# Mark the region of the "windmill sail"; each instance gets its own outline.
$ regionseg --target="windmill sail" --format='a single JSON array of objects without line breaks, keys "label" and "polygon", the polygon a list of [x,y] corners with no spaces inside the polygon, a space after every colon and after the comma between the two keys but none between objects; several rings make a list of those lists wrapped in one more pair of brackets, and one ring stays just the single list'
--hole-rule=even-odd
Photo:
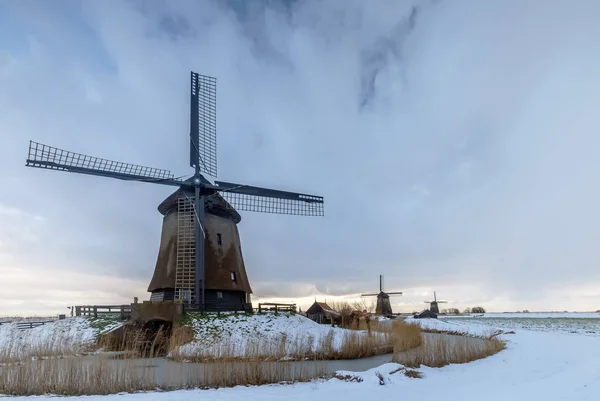
[{"label": "windmill sail", "polygon": [[84,174],[101,176],[120,179],[179,186],[183,184],[181,181],[175,180],[174,175],[168,170],[154,168],[109,160],[73,152],[42,144],[30,140],[28,156],[26,162],[26,166],[40,168]]},{"label": "windmill sail", "polygon": [[213,177],[217,177],[217,155],[216,132],[216,78],[211,77],[191,72],[190,133],[190,166],[195,168],[197,173],[202,172],[210,175]]},{"label": "windmill sail", "polygon": [[224,198],[228,201],[230,205],[239,210],[246,211],[269,213],[294,215],[313,216],[324,216],[323,197],[305,194],[270,189],[219,181],[215,181],[216,187]]}]

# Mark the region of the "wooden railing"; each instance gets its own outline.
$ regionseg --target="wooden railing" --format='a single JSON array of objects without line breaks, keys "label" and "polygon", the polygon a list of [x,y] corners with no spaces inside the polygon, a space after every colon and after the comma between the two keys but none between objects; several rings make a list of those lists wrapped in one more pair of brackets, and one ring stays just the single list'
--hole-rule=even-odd
[{"label": "wooden railing", "polygon": [[96,318],[100,315],[107,314],[114,314],[119,313],[122,320],[124,320],[130,317],[131,313],[131,305],[85,305],[83,306],[75,306],[75,316],[92,316]]},{"label": "wooden railing", "polygon": [[258,312],[260,313],[264,311],[287,312],[296,312],[296,304],[271,303],[259,303],[258,306]]},{"label": "wooden railing", "polygon": [[22,330],[31,329],[37,327],[53,322],[54,321],[40,321],[36,322],[28,321],[25,321],[21,322],[17,322],[15,323],[18,329]]}]

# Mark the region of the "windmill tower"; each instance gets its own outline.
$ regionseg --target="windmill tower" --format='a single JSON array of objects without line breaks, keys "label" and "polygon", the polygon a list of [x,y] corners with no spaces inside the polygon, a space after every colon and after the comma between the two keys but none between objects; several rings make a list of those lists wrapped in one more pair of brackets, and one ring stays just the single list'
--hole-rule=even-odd
[{"label": "windmill tower", "polygon": [[429,303],[430,305],[430,311],[434,312],[434,313],[438,314],[440,313],[438,305],[440,303],[447,303],[447,301],[442,300],[438,301],[436,296],[436,292],[434,290],[434,300],[432,301],[424,301],[425,303]]},{"label": "windmill tower", "polygon": [[190,99],[190,137],[189,164],[194,170],[193,175],[187,179],[176,178],[170,171],[102,159],[72,152],[30,141],[26,165],[32,167],[172,186],[179,188],[159,205],[159,211],[164,217],[159,251],[153,276],[148,289],[152,301],[176,301],[184,303],[190,308],[204,311],[219,310],[248,310],[251,306],[249,299],[251,289],[244,264],[237,224],[242,220],[237,210],[282,214],[317,216],[324,216],[324,199],[319,196],[295,193],[221,181],[210,182],[204,175],[217,176],[216,118],[216,79],[191,72]]},{"label": "windmill tower", "polygon": [[392,312],[391,304],[389,299],[390,295],[402,295],[402,292],[391,292],[387,293],[383,291],[383,275],[379,275],[379,292],[375,293],[361,294],[362,297],[375,296],[377,297],[376,311],[376,315],[391,316]]}]

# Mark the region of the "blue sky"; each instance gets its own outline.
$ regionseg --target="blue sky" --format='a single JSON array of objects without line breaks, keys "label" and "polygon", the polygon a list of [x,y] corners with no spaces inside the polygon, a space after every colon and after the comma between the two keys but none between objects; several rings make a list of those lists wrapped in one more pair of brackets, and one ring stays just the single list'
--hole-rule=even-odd
[{"label": "blue sky", "polygon": [[595,39],[600,31],[594,18],[600,7],[595,1],[581,1],[576,9],[558,1],[507,2],[503,1],[297,1],[293,2],[143,1],[0,1],[0,178],[0,293],[0,314],[56,313],[72,303],[124,303],[136,296],[144,300],[158,251],[161,217],[155,207],[170,194],[171,188],[24,168],[29,139],[95,156],[169,169],[177,175],[187,175],[189,70],[218,77],[218,145],[219,179],[323,195],[326,200],[326,217],[317,219],[244,213],[240,229],[245,260],[256,299],[282,299],[303,303],[318,298],[347,297],[376,289],[378,274],[385,274],[387,288],[405,291],[394,303],[395,310],[418,310],[433,290],[459,309],[479,303],[493,310],[595,310],[600,308],[600,257],[595,250],[600,224],[597,156],[600,46]]}]

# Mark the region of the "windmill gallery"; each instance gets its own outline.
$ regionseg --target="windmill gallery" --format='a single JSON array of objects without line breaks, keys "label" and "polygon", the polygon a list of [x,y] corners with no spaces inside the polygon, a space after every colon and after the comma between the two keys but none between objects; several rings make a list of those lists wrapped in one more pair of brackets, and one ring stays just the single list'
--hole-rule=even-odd
[{"label": "windmill gallery", "polygon": [[179,188],[158,206],[159,212],[164,216],[159,251],[153,275],[149,285],[150,301],[135,305],[139,319],[144,320],[144,315],[159,316],[167,320],[181,313],[183,308],[204,311],[252,311],[250,296],[252,292],[242,255],[240,236],[237,225],[242,219],[237,210],[270,213],[309,216],[324,216],[323,197],[218,181],[210,182],[204,175],[217,176],[216,125],[216,79],[191,72],[190,87],[190,136],[189,163],[195,173],[186,180],[177,179],[170,171],[108,160],[72,152],[31,141],[26,165],[32,167],[178,187]]}]

